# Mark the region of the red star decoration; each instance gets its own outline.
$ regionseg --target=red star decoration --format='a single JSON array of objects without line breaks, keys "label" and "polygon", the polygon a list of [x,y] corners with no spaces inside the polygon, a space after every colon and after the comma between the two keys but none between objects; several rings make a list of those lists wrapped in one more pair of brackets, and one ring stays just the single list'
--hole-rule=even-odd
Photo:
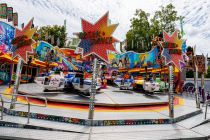
[{"label": "red star decoration", "polygon": [[[109,15],[108,11],[104,16],[99,19],[95,24],[93,24],[83,19],[82,20],[82,28],[83,32],[98,32],[96,31],[104,32],[104,36],[102,37],[112,37],[112,43],[98,44],[94,44],[89,47],[88,52],[84,53],[83,56],[83,57],[87,57],[93,54],[94,55],[95,55],[103,60],[107,63],[109,63],[108,58],[107,51],[112,51],[116,52],[115,47],[114,49],[113,43],[118,42],[118,40],[114,38],[112,36],[113,33],[118,25],[119,24],[116,24],[108,25],[108,13]],[[84,49],[84,47],[79,45],[79,47]]]},{"label": "red star decoration", "polygon": [[164,31],[163,34],[164,41],[167,42],[171,43],[175,43],[176,38],[178,38],[178,31],[173,32],[171,36]]},{"label": "red star decoration", "polygon": [[31,28],[31,27],[33,23],[33,19],[31,19],[27,25],[22,30],[16,29],[16,33],[15,37],[23,36],[23,35],[27,36],[28,41],[30,39],[32,39],[32,43],[29,45],[22,46],[17,48],[15,52],[14,58],[18,56],[18,57],[22,58],[22,59],[26,64],[28,57],[28,52],[33,52],[32,46],[35,42],[32,38],[32,37],[34,34],[36,30],[36,28]]},{"label": "red star decoration", "polygon": [[[165,57],[165,61],[167,66],[169,63],[173,63],[176,68],[178,68],[181,72],[183,67],[183,66],[185,63],[183,59],[183,55],[181,54],[170,54],[165,50],[168,50],[168,48],[164,48],[163,53],[162,51],[162,56]],[[163,32],[164,41],[170,43],[174,43],[178,45],[178,47],[174,49],[181,49],[180,46],[182,43],[182,39],[179,39],[178,37],[178,33],[176,30],[171,36],[169,35],[165,32]]]}]

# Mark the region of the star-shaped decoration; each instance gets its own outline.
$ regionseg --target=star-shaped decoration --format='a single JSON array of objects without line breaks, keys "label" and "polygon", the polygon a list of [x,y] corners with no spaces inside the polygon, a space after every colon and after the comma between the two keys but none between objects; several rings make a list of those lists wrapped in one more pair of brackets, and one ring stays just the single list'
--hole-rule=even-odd
[{"label": "star-shaped decoration", "polygon": [[186,53],[187,44],[186,43],[187,40],[184,40],[182,46],[182,52],[185,53]]},{"label": "star-shaped decoration", "polygon": [[17,57],[23,58],[21,59],[26,63],[27,63],[28,55],[27,57],[28,53],[29,52],[33,52],[33,48],[32,47],[35,42],[32,38],[37,28],[31,28],[31,27],[33,23],[33,17],[29,22],[22,30],[16,29],[15,39],[20,38],[24,39],[25,43],[26,44],[22,43],[24,44],[18,47],[17,44],[19,43],[18,41],[16,45],[15,43],[14,45],[17,47],[15,52],[14,54],[14,58]]},{"label": "star-shaped decoration", "polygon": [[[170,54],[170,52],[169,48],[163,48],[162,54],[161,54],[165,59],[165,64],[168,65],[170,63],[174,64],[174,66],[180,70],[181,72],[182,70],[182,69],[185,65],[185,63],[183,59],[183,54]],[[178,36],[178,32],[176,31],[170,36],[165,32],[163,32],[164,41],[167,43],[173,43],[177,44],[177,48],[173,48],[171,49],[181,50],[182,48],[181,49],[182,45],[182,39],[179,39]]]},{"label": "star-shaped decoration", "polygon": [[171,60],[171,55],[169,54],[169,50],[166,48],[164,48],[162,52],[162,54],[165,58],[165,61],[168,62]]},{"label": "star-shaped decoration", "polygon": [[183,42],[183,40],[181,39],[179,39],[178,35],[178,31],[173,32],[171,36],[169,35],[164,31],[163,34],[164,41],[170,43],[175,43],[179,46],[177,47],[180,48],[180,50]]},{"label": "star-shaped decoration", "polygon": [[83,53],[85,54],[89,52],[90,52],[91,48],[91,44],[89,40],[85,39],[82,39],[79,45],[79,47],[80,45],[82,49],[83,47]]},{"label": "star-shaped decoration", "polygon": [[[99,33],[101,35],[98,37],[91,37],[81,38],[81,40],[78,46],[79,47],[83,49],[83,58],[87,57],[91,55],[95,55],[107,63],[109,63],[108,59],[108,55],[107,53],[108,51],[112,51],[116,52],[115,47],[114,49],[113,43],[118,42],[118,40],[113,37],[112,36],[113,33],[118,25],[119,24],[115,24],[109,25],[108,22],[108,13],[109,15],[108,11],[104,16],[99,19],[95,24],[93,24],[83,19],[82,20],[82,28],[83,32],[91,34],[95,33]],[[97,41],[93,43],[93,40],[100,40],[100,38],[105,38],[106,40],[105,42],[98,42]],[[108,42],[106,42],[107,41],[108,39]]]}]

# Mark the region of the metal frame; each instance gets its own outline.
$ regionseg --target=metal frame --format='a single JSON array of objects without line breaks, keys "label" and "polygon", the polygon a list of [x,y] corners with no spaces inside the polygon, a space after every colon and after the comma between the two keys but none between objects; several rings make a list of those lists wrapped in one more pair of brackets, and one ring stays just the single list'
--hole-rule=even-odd
[{"label": "metal frame", "polygon": [[0,95],[2,107],[1,105],[1,120],[3,120],[3,114],[4,106],[4,102],[2,96],[3,95]]},{"label": "metal frame", "polygon": [[193,92],[195,89],[195,87],[193,86],[188,86],[187,89],[187,93],[189,94],[193,94]]},{"label": "metal frame", "polygon": [[98,69],[97,65],[98,61],[95,57],[94,62],[92,77],[92,80],[90,93],[89,106],[89,111],[88,118],[91,122],[90,123],[91,127],[93,125],[94,111],[94,104],[96,91],[96,87],[97,81],[96,81],[97,79]]},{"label": "metal frame", "polygon": [[205,118],[206,120],[207,116],[208,105],[210,105],[210,100],[206,100],[205,105],[206,103],[205,114]]},{"label": "metal frame", "polygon": [[[43,97],[40,97],[28,95],[13,94],[1,94],[0,92],[1,105],[2,103],[1,108],[1,120],[3,120],[4,103],[11,103],[9,104],[13,103],[10,101],[4,101],[3,97],[1,96],[4,95],[9,95],[13,97],[14,95],[15,97],[20,96],[25,97],[25,98],[27,102],[27,104],[23,103],[21,103],[13,102],[14,104],[20,104],[27,105],[28,107],[28,111],[27,124],[29,124],[30,114],[31,106],[32,106],[47,107],[48,103],[47,98]],[[30,98],[44,99],[45,100],[45,104],[44,106],[40,105],[34,105],[30,103],[29,98]]]},{"label": "metal frame", "polygon": [[169,67],[169,90],[168,94],[169,98],[168,96],[169,100],[169,116],[170,118],[174,118],[174,98],[173,83],[174,75],[173,70],[174,72],[173,67],[171,64]]}]

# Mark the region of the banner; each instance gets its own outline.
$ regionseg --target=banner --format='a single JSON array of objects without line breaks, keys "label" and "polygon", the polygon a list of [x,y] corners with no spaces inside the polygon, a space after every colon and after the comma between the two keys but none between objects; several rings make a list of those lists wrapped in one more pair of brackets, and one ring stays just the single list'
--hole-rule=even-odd
[{"label": "banner", "polygon": [[0,5],[0,18],[5,19],[7,19],[7,4],[5,3],[1,4]]},{"label": "banner", "polygon": [[202,73],[206,71],[205,66],[205,61],[206,63],[205,56],[203,55],[196,55],[195,58],[195,62],[197,66],[198,70],[198,72]]},{"label": "banner", "polygon": [[5,52],[5,53],[11,50],[12,47],[11,40],[13,40],[15,35],[15,28],[8,24],[0,21],[0,51]]},{"label": "banner", "polygon": [[136,68],[146,67],[147,65],[148,69],[150,67],[159,68],[160,66],[158,62],[157,63],[159,54],[160,55],[159,51],[157,47],[156,47],[151,50],[151,51],[143,53],[138,53],[131,51],[129,51],[125,53],[120,54],[116,54],[109,52],[108,53],[108,58],[109,62],[111,65],[111,67],[116,67],[129,69]]},{"label": "banner", "polygon": [[18,26],[18,13],[13,13],[13,24],[14,26]]},{"label": "banner", "polygon": [[36,51],[35,49],[37,56],[38,54],[38,59],[42,61],[45,61],[47,54],[48,53],[55,48],[50,44],[46,42],[42,41],[41,40],[36,48]]},{"label": "banner", "polygon": [[13,20],[13,8],[11,7],[7,7],[7,16],[8,22],[14,21]]},{"label": "banner", "polygon": [[56,62],[60,61],[60,58],[59,53],[60,53],[58,49],[50,44],[44,41],[40,41],[38,45],[35,50],[36,54],[37,54],[37,58],[42,61],[56,61]]}]

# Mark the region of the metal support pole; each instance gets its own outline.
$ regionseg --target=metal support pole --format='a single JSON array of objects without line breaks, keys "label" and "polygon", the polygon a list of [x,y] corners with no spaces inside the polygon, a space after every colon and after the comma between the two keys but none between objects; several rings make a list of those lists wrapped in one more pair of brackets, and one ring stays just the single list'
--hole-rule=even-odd
[{"label": "metal support pole", "polygon": [[206,103],[205,114],[205,120],[207,117],[207,115],[208,103]]},{"label": "metal support pole", "polygon": [[203,105],[205,102],[205,90],[204,92],[205,86],[204,88],[205,84],[204,73],[202,73],[201,76],[201,93]]},{"label": "metal support pole", "polygon": [[169,116],[170,118],[174,118],[174,99],[173,84],[173,77],[174,79],[173,71],[173,67],[171,64],[169,67]]},{"label": "metal support pole", "polygon": [[197,85],[198,77],[198,69],[196,65],[195,66],[195,70],[194,79],[195,91],[196,105],[197,108],[200,108],[200,97],[198,93],[198,83]]},{"label": "metal support pole", "polygon": [[29,100],[27,96],[25,96],[26,101],[27,99],[28,109],[28,113],[27,120],[27,124],[29,124],[30,114],[30,104]]},{"label": "metal support pole", "polygon": [[[13,94],[18,94],[18,90],[20,82],[22,69],[23,65],[23,62],[21,58],[19,58],[18,61],[16,73],[16,77],[13,91]],[[12,96],[10,107],[10,109],[14,109],[15,107],[15,103],[17,99],[17,96]]]},{"label": "metal support pole", "polygon": [[28,113],[27,120],[27,124],[29,124],[30,114],[30,103],[28,101]]},{"label": "metal support pole", "polygon": [[2,103],[1,110],[1,120],[3,120],[3,116],[4,106],[4,102],[2,96],[3,95],[0,95],[1,99],[1,105]]},{"label": "metal support pole", "polygon": [[91,127],[93,124],[94,110],[94,103],[96,90],[96,86],[97,72],[97,60],[95,57],[94,62],[94,64],[92,76],[92,81],[90,95],[89,111],[89,113],[88,119],[92,120],[91,121]]}]

